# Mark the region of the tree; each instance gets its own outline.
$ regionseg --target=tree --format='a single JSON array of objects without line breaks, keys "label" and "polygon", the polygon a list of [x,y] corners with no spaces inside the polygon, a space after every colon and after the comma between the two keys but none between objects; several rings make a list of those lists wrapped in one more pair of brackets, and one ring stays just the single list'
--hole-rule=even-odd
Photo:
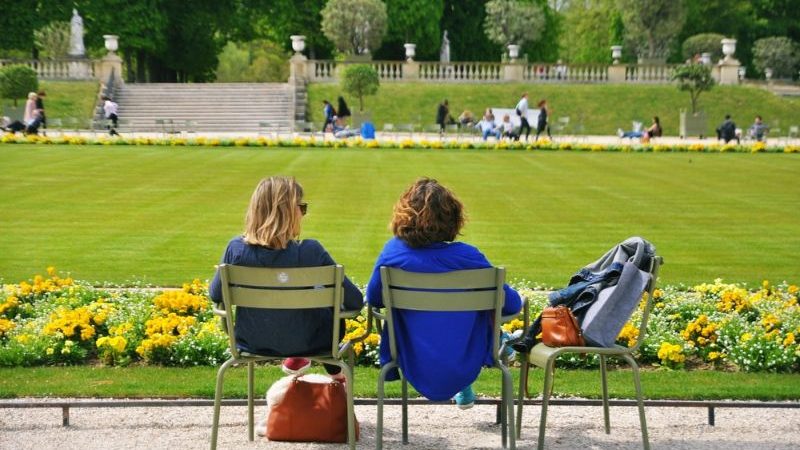
[{"label": "tree", "polygon": [[618,0],[618,8],[621,13],[626,32],[627,47],[635,49],[640,58],[655,59],[666,58],[669,52],[672,43],[680,32],[685,21],[685,9],[683,4],[684,0]]},{"label": "tree", "polygon": [[444,0],[406,0],[404,1],[391,1],[386,3],[388,21],[387,32],[382,45],[375,53],[376,59],[387,59],[396,60],[405,58],[403,43],[417,43],[415,59],[424,60],[438,59],[442,35],[440,25],[444,9]]},{"label": "tree", "polygon": [[13,64],[0,68],[0,98],[6,98],[13,99],[15,107],[17,104],[17,100],[26,97],[29,93],[38,91],[38,79],[35,71],[26,65],[17,64]]},{"label": "tree", "polygon": [[380,47],[381,42],[386,31],[387,15],[385,4],[379,0],[330,0],[322,11],[322,32],[334,45],[341,53],[356,55],[368,53]]},{"label": "tree", "polygon": [[485,4],[486,18],[484,25],[485,34],[489,40],[504,47],[510,44],[523,45],[527,42],[537,41],[540,37],[545,24],[545,17],[540,7],[533,3],[526,3],[516,0],[491,0]]},{"label": "tree", "polygon": [[784,37],[768,37],[756,41],[753,48],[753,61],[757,69],[763,72],[767,68],[773,69],[773,76],[777,78],[792,78],[800,65],[800,50],[797,44],[788,38]]},{"label": "tree", "polygon": [[363,97],[376,94],[380,84],[378,74],[372,66],[363,64],[357,64],[346,67],[343,74],[342,85],[343,90],[351,95],[358,97],[359,101],[359,111],[363,112],[364,108]]},{"label": "tree", "polygon": [[70,23],[65,21],[55,21],[50,23],[38,30],[34,31],[34,42],[41,52],[41,56],[52,58],[63,58],[67,57],[70,46]]},{"label": "tree", "polygon": [[725,38],[723,35],[715,33],[702,33],[692,36],[685,40],[682,46],[682,52],[683,58],[687,60],[692,58],[696,55],[704,53],[711,53],[712,62],[723,58],[721,40]]},{"label": "tree", "polygon": [[[619,14],[616,9],[614,0],[595,0],[591,1],[571,3],[563,14],[564,27],[569,33],[562,33],[559,37],[560,56],[569,62],[581,63],[610,62],[611,58],[610,46],[622,43],[615,34],[615,26],[619,26]],[[616,17],[617,21],[613,20],[609,26],[609,17]]]},{"label": "tree", "polygon": [[678,82],[678,88],[682,91],[688,91],[690,95],[693,115],[697,110],[697,102],[700,94],[705,91],[709,91],[715,84],[715,80],[712,77],[710,67],[702,64],[686,64],[676,67],[673,73],[671,79]]},{"label": "tree", "polygon": [[216,80],[220,82],[285,82],[289,75],[288,61],[289,57],[283,49],[275,43],[265,40],[255,40],[248,43],[240,44],[229,42],[223,49],[219,56],[219,62],[216,72]]},{"label": "tree", "polygon": [[[504,51],[500,46],[486,39],[485,34],[480,32],[485,20],[485,4],[487,0],[444,0],[444,9],[440,26],[440,30],[447,31],[450,42],[451,61],[484,61],[499,60],[500,56]],[[439,37],[433,50],[435,59],[438,59],[441,41]]]}]

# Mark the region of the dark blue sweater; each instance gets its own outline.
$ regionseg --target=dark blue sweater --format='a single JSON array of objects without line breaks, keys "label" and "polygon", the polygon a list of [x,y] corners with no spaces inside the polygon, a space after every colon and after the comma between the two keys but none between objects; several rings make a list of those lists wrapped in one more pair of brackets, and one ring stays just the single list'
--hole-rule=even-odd
[{"label": "dark blue sweater", "polygon": [[[235,329],[236,340],[240,349],[254,353],[283,356],[296,356],[318,354],[331,348],[333,313],[330,308],[287,310],[267,310],[240,307],[237,313]],[[319,242],[315,240],[291,241],[285,250],[276,250],[248,244],[240,236],[230,240],[220,263],[254,267],[310,267],[332,265],[336,263]],[[348,278],[344,279],[344,302],[346,310],[360,310],[363,305],[363,297],[360,291]],[[209,288],[211,300],[222,303],[221,282],[217,271]]]}]

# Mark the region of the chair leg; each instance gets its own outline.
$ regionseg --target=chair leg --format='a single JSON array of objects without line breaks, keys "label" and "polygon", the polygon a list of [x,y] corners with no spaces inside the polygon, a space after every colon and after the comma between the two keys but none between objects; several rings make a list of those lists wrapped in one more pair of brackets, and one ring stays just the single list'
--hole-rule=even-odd
[{"label": "chair leg", "polygon": [[606,434],[610,434],[610,428],[609,405],[608,397],[607,380],[607,371],[606,360],[605,355],[599,355],[600,359],[601,384],[602,392],[603,403],[603,407],[605,430]]},{"label": "chair leg", "polygon": [[650,449],[647,429],[645,412],[644,407],[638,366],[634,358],[629,354],[624,354],[623,357],[631,365],[637,399],[643,443],[643,448],[646,450]]},{"label": "chair leg", "polygon": [[248,437],[249,441],[254,441],[254,362],[248,362]]},{"label": "chair leg", "polygon": [[545,365],[544,382],[542,396],[542,407],[540,416],[539,435],[537,446],[538,450],[543,450],[544,446],[547,412],[550,397],[552,393],[554,372],[555,357],[550,357]]},{"label": "chair leg", "polygon": [[408,385],[407,380],[401,372],[402,386],[402,440],[403,444],[408,444],[408,403],[407,405],[408,397]]},{"label": "chair leg", "polygon": [[528,363],[527,354],[524,354],[525,358],[521,362],[521,370],[519,383],[518,402],[517,406],[516,427],[517,438],[521,438],[522,418],[524,403],[524,398],[527,391],[529,368],[530,364]]},{"label": "chair leg", "polygon": [[513,390],[513,379],[508,368],[501,366],[503,381],[503,386],[501,403],[503,407],[501,420],[503,445],[505,448],[506,442],[506,434],[508,435],[509,449],[516,450],[516,439],[517,433],[515,429],[514,419]]},{"label": "chair leg", "polygon": [[392,368],[397,366],[391,363],[384,366],[379,373],[377,389],[377,406],[376,429],[376,450],[382,450],[383,419],[384,395],[384,387],[386,375]]},{"label": "chair leg", "polygon": [[347,408],[348,443],[350,449],[355,450],[356,443],[355,424],[354,401],[353,385],[354,381],[352,368],[346,363],[340,364],[344,373],[346,382]]},{"label": "chair leg", "polygon": [[216,380],[215,395],[212,426],[211,445],[211,450],[216,450],[218,433],[220,411],[223,388],[224,374],[228,367],[230,367],[235,360],[232,358],[223,363],[218,372]]}]

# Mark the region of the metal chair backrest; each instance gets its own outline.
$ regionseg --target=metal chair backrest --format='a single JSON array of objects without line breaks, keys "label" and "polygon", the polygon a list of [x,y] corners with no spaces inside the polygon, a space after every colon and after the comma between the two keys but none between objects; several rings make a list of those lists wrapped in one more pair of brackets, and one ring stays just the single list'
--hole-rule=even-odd
[{"label": "metal chair backrest", "polygon": [[649,272],[651,276],[644,291],[647,295],[647,299],[645,304],[639,329],[639,335],[634,346],[630,347],[630,352],[635,353],[644,340],[646,333],[648,320],[653,304],[653,294],[657,281],[658,274],[660,267],[663,263],[662,257],[658,256],[651,257]]},{"label": "metal chair backrest", "polygon": [[344,269],[342,265],[295,268],[258,268],[221,264],[219,268],[229,339],[231,354],[238,359],[239,355],[233,331],[235,323],[234,307],[240,307],[266,309],[296,309],[333,308],[333,328],[331,356],[335,357],[338,352],[340,322],[339,318],[343,299],[343,287]]},{"label": "metal chair backrest", "polygon": [[493,311],[493,320],[494,326],[492,355],[496,362],[498,351],[502,308],[505,301],[505,293],[503,288],[505,280],[505,269],[501,267],[494,267],[482,269],[452,271],[441,273],[420,273],[382,266],[380,269],[386,322],[392,359],[397,361],[397,348],[393,313],[394,309],[422,311],[454,312],[459,311]]}]

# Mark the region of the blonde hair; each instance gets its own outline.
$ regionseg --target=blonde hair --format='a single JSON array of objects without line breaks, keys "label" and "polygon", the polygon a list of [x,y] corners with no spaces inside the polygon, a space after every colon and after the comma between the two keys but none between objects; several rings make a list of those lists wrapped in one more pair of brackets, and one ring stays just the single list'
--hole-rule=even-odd
[{"label": "blonde hair", "polygon": [[291,241],[299,236],[301,228],[301,215],[296,211],[303,196],[302,188],[293,177],[275,176],[261,180],[251,196],[245,220],[244,240],[247,244],[264,246],[273,249],[285,249]]}]

